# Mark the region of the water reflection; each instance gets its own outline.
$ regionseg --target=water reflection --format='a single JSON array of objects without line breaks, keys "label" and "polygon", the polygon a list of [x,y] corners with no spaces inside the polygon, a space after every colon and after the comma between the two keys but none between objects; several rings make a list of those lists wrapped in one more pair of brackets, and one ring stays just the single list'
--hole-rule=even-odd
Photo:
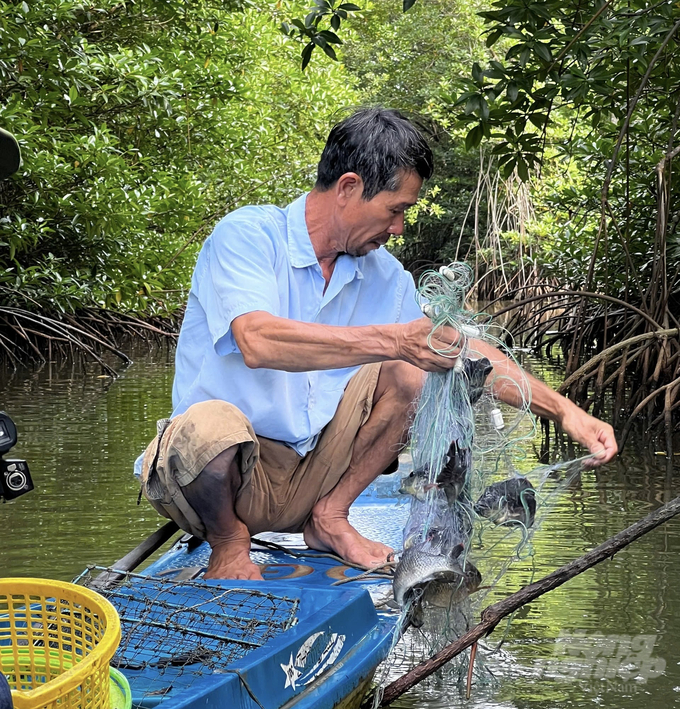
[{"label": "water reflection", "polygon": [[141,347],[131,353],[135,362],[114,381],[102,375],[97,367],[75,363],[61,366],[47,365],[38,370],[2,373],[0,407],[10,413],[18,428],[19,442],[9,455],[27,459],[37,489],[27,495],[0,506],[3,543],[0,549],[0,573],[5,576],[32,575],[69,580],[88,563],[112,563],[160,524],[160,519],[147,504],[136,505],[138,486],[132,476],[132,462],[154,433],[156,419],[168,415],[173,369],[172,355],[166,351]]},{"label": "water reflection", "polygon": [[[115,381],[101,377],[95,366],[44,366],[40,371],[3,372],[1,407],[10,413],[18,425],[20,441],[12,453],[29,461],[37,490],[1,507],[2,541],[0,548],[1,575],[34,575],[69,580],[88,563],[112,563],[163,522],[147,504],[136,505],[138,488],[131,474],[132,461],[154,433],[155,421],[169,412],[172,377],[172,355],[165,351],[140,349],[132,353],[134,363]],[[501,650],[485,659],[490,674],[477,680],[468,703],[448,678],[432,679],[395,703],[401,708],[478,707],[640,707],[665,707],[680,704],[680,672],[677,658],[680,653],[680,566],[678,562],[680,519],[659,528],[614,557],[519,611],[509,630],[500,626],[486,643],[491,648],[504,638]],[[625,453],[605,468],[586,472],[561,495],[555,507],[533,538],[534,556],[514,565],[486,601],[493,602],[575,558],[680,493],[680,485],[667,469],[665,459],[631,440]],[[616,674],[628,659],[625,642],[651,635],[652,657],[666,661],[663,675],[645,681]],[[562,376],[559,369],[541,366],[536,373],[555,386]],[[527,466],[535,466],[541,441],[527,443]],[[573,649],[568,638],[586,633],[585,650]],[[554,659],[577,662],[571,674]]]}]

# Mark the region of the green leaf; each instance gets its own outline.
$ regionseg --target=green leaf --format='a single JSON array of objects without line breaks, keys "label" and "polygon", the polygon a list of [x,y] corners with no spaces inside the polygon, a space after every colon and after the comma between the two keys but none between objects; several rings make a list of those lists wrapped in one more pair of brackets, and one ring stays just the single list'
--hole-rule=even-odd
[{"label": "green leaf", "polygon": [[466,150],[478,147],[480,144],[484,134],[483,128],[481,124],[476,124],[468,133],[465,140],[465,146]]},{"label": "green leaf", "polygon": [[481,68],[479,64],[475,62],[472,67],[472,74],[474,81],[482,85],[484,81],[484,72]]},{"label": "green leaf", "polygon": [[407,11],[415,4],[416,0],[403,0],[403,11],[405,12]]},{"label": "green leaf", "polygon": [[337,31],[340,27],[341,23],[341,19],[339,15],[335,14],[331,17],[330,23],[333,30]]},{"label": "green leaf", "polygon": [[465,106],[464,111],[466,115],[470,115],[473,113],[481,110],[482,101],[482,97],[477,94],[473,94],[468,100]]},{"label": "green leaf", "polygon": [[519,157],[517,161],[517,171],[519,176],[523,182],[527,182],[529,179],[529,172],[528,167],[526,163],[523,158]]},{"label": "green leaf", "polygon": [[503,34],[503,32],[500,28],[492,31],[487,35],[486,40],[486,46],[489,47],[493,46],[500,38]]},{"label": "green leaf", "polygon": [[548,46],[540,42],[536,42],[534,45],[534,51],[537,56],[542,60],[547,63],[552,62],[552,55]]},{"label": "green leaf", "polygon": [[337,61],[337,56],[335,51],[332,46],[328,45],[324,45],[322,48],[326,55],[330,57],[332,60]]},{"label": "green leaf", "polygon": [[335,44],[342,44],[342,40],[333,32],[328,30],[324,30],[320,32],[319,31],[319,35],[323,37],[327,42]]},{"label": "green leaf", "polygon": [[340,5],[339,5],[337,9],[339,9],[349,11],[360,11],[361,7],[355,4],[351,3],[344,3]]},{"label": "green leaf", "polygon": [[531,113],[528,117],[529,121],[535,126],[540,129],[548,122],[548,118],[545,114],[535,113]]},{"label": "green leaf", "polygon": [[529,45],[525,45],[519,55],[519,63],[520,67],[524,68],[529,60],[531,52],[531,49]]},{"label": "green leaf", "polygon": [[312,53],[314,49],[315,44],[311,42],[305,46],[301,53],[302,59],[302,70],[304,71],[308,64],[311,58]]},{"label": "green leaf", "polygon": [[510,160],[501,167],[500,173],[501,171],[501,176],[505,179],[509,178],[512,173],[513,173],[517,163],[515,157]]}]

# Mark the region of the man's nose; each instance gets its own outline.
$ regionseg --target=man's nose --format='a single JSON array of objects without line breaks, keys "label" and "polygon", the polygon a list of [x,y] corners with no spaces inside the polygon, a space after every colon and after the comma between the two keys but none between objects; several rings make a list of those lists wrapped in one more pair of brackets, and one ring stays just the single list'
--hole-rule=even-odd
[{"label": "man's nose", "polygon": [[394,218],[388,230],[388,232],[392,235],[400,236],[404,230],[404,215],[405,214],[401,213]]}]

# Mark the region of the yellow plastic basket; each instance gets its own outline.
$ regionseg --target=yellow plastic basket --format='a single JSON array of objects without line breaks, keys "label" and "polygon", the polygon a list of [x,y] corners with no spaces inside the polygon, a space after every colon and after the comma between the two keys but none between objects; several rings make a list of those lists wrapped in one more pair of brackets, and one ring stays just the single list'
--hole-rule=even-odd
[{"label": "yellow plastic basket", "polygon": [[120,642],[120,622],[115,608],[105,599],[91,590],[65,582],[26,578],[0,578],[0,670],[9,680],[15,709],[110,709],[110,687],[109,664]]}]

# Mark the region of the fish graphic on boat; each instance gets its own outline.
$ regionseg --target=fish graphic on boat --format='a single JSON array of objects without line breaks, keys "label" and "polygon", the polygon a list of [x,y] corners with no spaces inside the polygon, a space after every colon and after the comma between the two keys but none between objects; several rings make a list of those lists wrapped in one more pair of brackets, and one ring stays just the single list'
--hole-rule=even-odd
[{"label": "fish graphic on boat", "polygon": [[341,634],[322,631],[310,635],[300,647],[294,658],[291,652],[289,663],[280,665],[285,675],[285,688],[291,687],[296,691],[297,685],[306,686],[312,682],[335,663],[343,648],[346,636]]}]

